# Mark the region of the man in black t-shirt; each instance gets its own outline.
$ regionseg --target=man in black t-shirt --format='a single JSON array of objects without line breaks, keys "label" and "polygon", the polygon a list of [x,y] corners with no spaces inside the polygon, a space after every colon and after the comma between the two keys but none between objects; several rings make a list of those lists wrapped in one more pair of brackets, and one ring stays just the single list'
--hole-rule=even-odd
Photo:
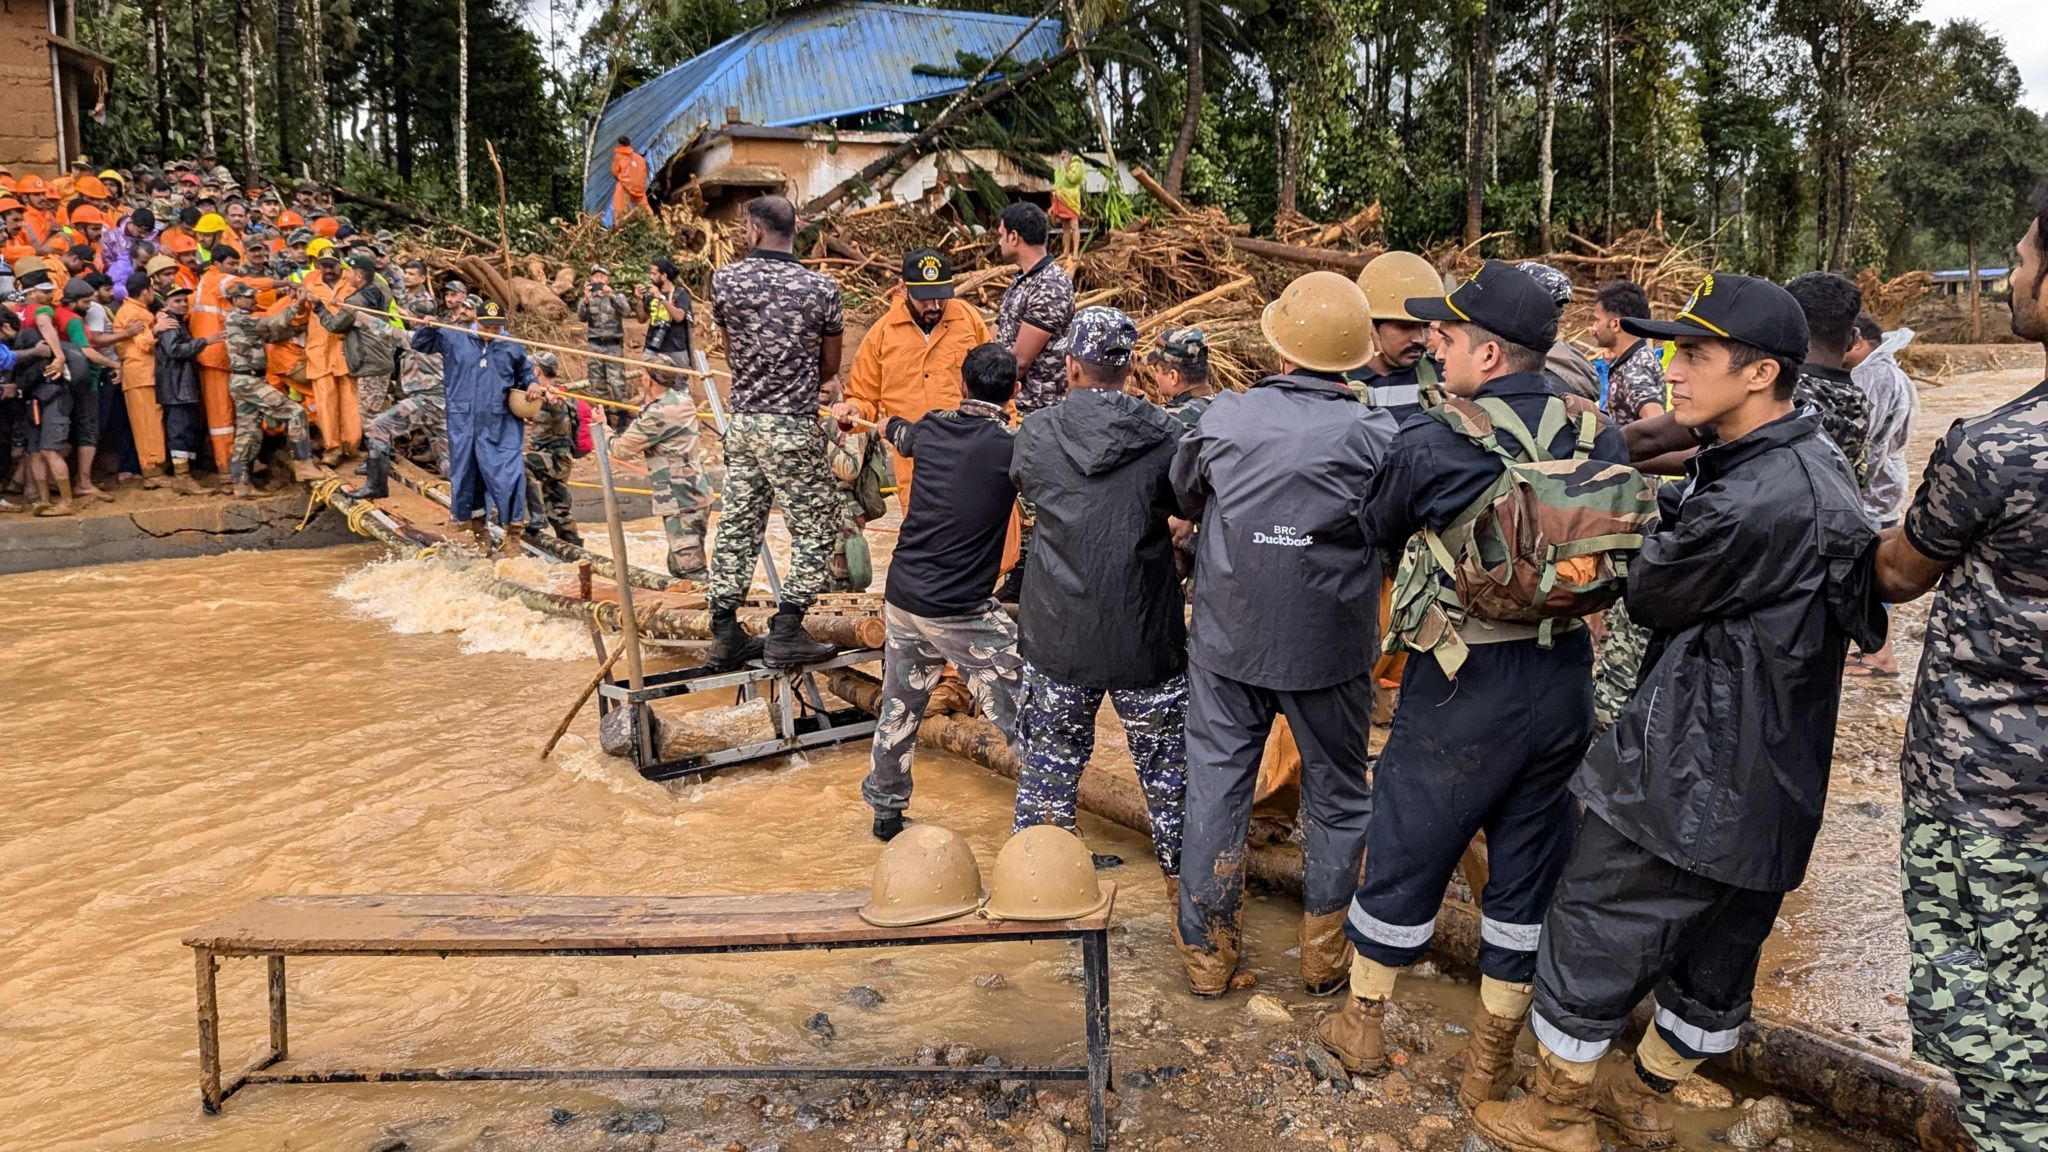
[{"label": "man in black t-shirt", "polygon": [[885,589],[886,638],[882,694],[871,769],[861,788],[874,813],[873,835],[887,841],[901,830],[912,787],[910,764],[916,736],[931,694],[947,662],[958,668],[982,713],[1009,738],[1014,729],[1015,699],[1020,680],[1017,627],[993,596],[1016,490],[1009,476],[1014,444],[1005,409],[1016,387],[1016,360],[1006,347],[991,342],[972,349],[961,364],[965,396],[958,409],[933,410],[917,421],[889,418],[881,430],[898,453],[917,462],[919,496],[903,518]]}]

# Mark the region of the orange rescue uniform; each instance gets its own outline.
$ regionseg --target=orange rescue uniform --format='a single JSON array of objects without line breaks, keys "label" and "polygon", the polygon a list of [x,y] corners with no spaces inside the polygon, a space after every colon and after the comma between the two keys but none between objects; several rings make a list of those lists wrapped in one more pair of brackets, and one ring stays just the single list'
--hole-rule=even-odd
[{"label": "orange rescue uniform", "polygon": [[[210,344],[198,354],[197,363],[202,405],[216,468],[224,474],[228,471],[234,435],[234,407],[230,389],[229,359],[225,341]],[[199,277],[189,315],[189,331],[194,338],[203,340],[224,331],[228,306],[224,291],[233,278],[217,268],[209,268]]]},{"label": "orange rescue uniform", "polygon": [[116,330],[139,321],[143,328],[135,335],[118,341],[114,348],[122,361],[120,384],[135,449],[144,476],[156,475],[167,460],[166,441],[162,412],[155,395],[155,349],[154,316],[149,308],[132,299],[124,299],[112,320]]},{"label": "orange rescue uniform", "polygon": [[616,227],[623,223],[634,210],[653,214],[648,198],[649,170],[647,161],[629,145],[621,144],[615,146],[610,168],[615,184],[612,206],[612,226]]},{"label": "orange rescue uniform", "polygon": [[[311,387],[314,419],[321,432],[325,448],[329,450],[354,446],[361,441],[361,422],[355,383],[348,373],[342,334],[329,331],[316,317],[309,316],[306,326],[307,373]],[[306,275],[303,285],[309,298],[324,301],[329,308],[335,308],[339,301],[337,291],[324,283],[322,274],[317,267]]]},{"label": "orange rescue uniform", "polygon": [[[961,368],[968,351],[990,339],[989,329],[976,308],[957,298],[948,300],[940,321],[928,335],[913,317],[900,289],[884,315],[863,337],[847,380],[845,398],[871,423],[885,414],[915,421],[931,410],[957,408],[963,396]],[[913,460],[893,453],[899,506],[907,509],[913,473]]]}]

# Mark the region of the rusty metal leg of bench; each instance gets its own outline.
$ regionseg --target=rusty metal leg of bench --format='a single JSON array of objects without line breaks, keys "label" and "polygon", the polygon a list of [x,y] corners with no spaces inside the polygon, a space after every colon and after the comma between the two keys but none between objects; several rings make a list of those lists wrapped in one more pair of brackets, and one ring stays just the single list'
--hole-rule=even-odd
[{"label": "rusty metal leg of bench", "polygon": [[205,1114],[218,1114],[222,1101],[219,1029],[216,976],[217,960],[211,949],[195,949],[202,1104]]},{"label": "rusty metal leg of bench", "polygon": [[285,959],[283,955],[271,955],[267,957],[268,973],[268,992],[270,1015],[270,1056],[268,1064],[288,1059],[286,988]]},{"label": "rusty metal leg of bench", "polygon": [[1085,1000],[1091,1148],[1099,1152],[1107,1147],[1106,1097],[1111,1077],[1108,946],[1106,929],[1084,933],[1082,939]]}]

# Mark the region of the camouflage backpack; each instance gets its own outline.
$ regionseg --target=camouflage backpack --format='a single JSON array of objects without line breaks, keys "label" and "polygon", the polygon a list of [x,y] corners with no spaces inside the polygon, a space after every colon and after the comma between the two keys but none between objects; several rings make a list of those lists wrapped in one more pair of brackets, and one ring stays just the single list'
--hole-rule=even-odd
[{"label": "camouflage backpack", "polygon": [[[1386,651],[1407,647],[1436,654],[1447,676],[1455,677],[1467,654],[1458,628],[1470,619],[1536,626],[1537,639],[1548,648],[1556,620],[1583,617],[1616,601],[1630,556],[1641,548],[1644,531],[1657,514],[1651,482],[1630,466],[1589,459],[1602,420],[1595,402],[1568,394],[1549,398],[1534,436],[1506,402],[1496,398],[1450,398],[1428,414],[1503,460],[1501,477],[1440,532],[1425,529],[1410,543],[1397,578]],[[1570,422],[1577,422],[1578,436],[1570,459],[1551,459],[1546,448]]]}]

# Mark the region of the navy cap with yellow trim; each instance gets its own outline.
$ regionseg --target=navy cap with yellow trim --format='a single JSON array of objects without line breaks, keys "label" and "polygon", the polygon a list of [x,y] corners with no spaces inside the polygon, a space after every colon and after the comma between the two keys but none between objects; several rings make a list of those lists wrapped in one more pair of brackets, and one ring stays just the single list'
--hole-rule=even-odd
[{"label": "navy cap with yellow trim", "polygon": [[1487,260],[1477,275],[1447,296],[1406,299],[1404,309],[1417,320],[1475,324],[1510,342],[1538,352],[1547,352],[1556,340],[1560,309],[1548,291],[1529,275],[1500,261]]},{"label": "navy cap with yellow trim", "polygon": [[1634,318],[1622,318],[1621,325],[1629,334],[1656,339],[1697,338],[1719,338],[1747,344],[1784,359],[1799,362],[1805,360],[1810,331],[1803,311],[1788,291],[1769,280],[1729,273],[1709,273],[1673,319],[1668,321]]},{"label": "navy cap with yellow trim", "polygon": [[919,300],[945,299],[955,296],[953,267],[950,260],[944,253],[932,248],[918,248],[907,253],[903,261],[902,276],[910,297]]}]

